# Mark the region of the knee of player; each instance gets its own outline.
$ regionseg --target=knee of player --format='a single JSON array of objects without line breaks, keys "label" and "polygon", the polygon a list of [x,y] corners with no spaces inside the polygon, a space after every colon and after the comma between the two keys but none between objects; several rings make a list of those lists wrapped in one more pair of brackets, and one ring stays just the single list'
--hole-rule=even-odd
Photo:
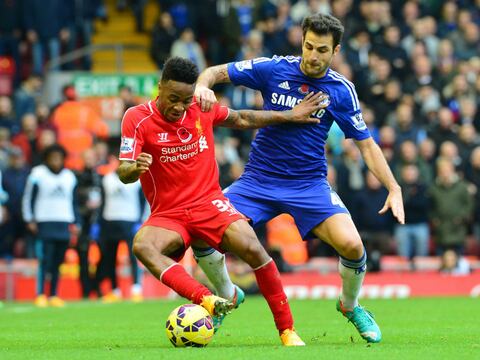
[{"label": "knee of player", "polygon": [[142,257],[148,254],[149,252],[154,251],[154,247],[153,240],[145,237],[140,236],[136,236],[134,239],[132,247],[133,254],[137,257],[141,258]]},{"label": "knee of player", "polygon": [[252,240],[248,242],[245,252],[245,256],[256,264],[259,262],[262,263],[266,261],[269,257],[266,251],[259,241],[256,239],[252,239]]},{"label": "knee of player", "polygon": [[364,253],[364,246],[359,236],[352,236],[345,239],[342,243],[339,250],[340,255],[348,259],[358,259],[362,257]]}]

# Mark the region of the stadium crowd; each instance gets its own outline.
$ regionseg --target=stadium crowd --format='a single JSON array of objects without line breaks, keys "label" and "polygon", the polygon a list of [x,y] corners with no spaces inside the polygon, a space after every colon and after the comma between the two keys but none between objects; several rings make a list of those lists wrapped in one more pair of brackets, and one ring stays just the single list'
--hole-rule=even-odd
[{"label": "stadium crowd", "polygon": [[[403,188],[407,225],[396,225],[390,215],[378,216],[387,192],[372,174],[367,172],[358,150],[351,141],[344,140],[340,129],[334,125],[328,141],[329,180],[349,209],[370,254],[397,254],[412,260],[413,256],[441,255],[450,249],[459,254],[480,256],[480,0],[439,1],[319,0],[241,0],[174,1],[159,0],[160,11],[158,20],[151,31],[151,56],[160,69],[164,61],[172,55],[190,58],[202,70],[208,65],[275,55],[300,55],[302,39],[301,20],[305,15],[316,12],[329,13],[342,20],[346,29],[340,54],[336,57],[333,67],[355,83],[362,106],[364,119]],[[15,62],[14,89],[13,94],[0,96],[0,170],[2,174],[2,224],[0,228],[0,256],[34,257],[34,249],[21,212],[21,203],[27,178],[32,167],[42,163],[42,150],[57,142],[67,148],[67,166],[76,172],[82,191],[80,206],[84,220],[79,251],[101,232],[91,230],[96,227],[99,204],[91,201],[101,186],[97,178],[109,173],[115,166],[114,156],[118,147],[118,139],[108,139],[108,131],[97,114],[89,114],[88,121],[72,119],[84,109],[77,101],[74,87],[65,87],[63,102],[52,108],[41,102],[44,48],[49,49],[51,58],[90,42],[95,18],[108,19],[101,1],[12,1],[0,0],[0,56],[11,56]],[[254,132],[222,129],[215,134],[221,187],[226,187],[242,174]],[[258,93],[248,88],[224,86],[216,89],[222,96],[221,101],[233,108],[261,109],[262,101]],[[146,1],[138,0],[129,2],[118,1],[119,8],[131,7],[136,17],[138,31],[145,31],[142,14]],[[331,251],[318,240],[309,243],[309,256],[332,255]],[[64,70],[91,69],[91,61],[87,58],[81,64],[65,65]],[[134,104],[131,91],[124,87],[122,98],[125,109]],[[72,146],[72,131],[82,131],[86,142]],[[70,3],[83,4],[83,13],[67,8]],[[49,19],[65,19],[64,23],[53,24]],[[52,16],[48,9],[57,9],[59,16]]]}]

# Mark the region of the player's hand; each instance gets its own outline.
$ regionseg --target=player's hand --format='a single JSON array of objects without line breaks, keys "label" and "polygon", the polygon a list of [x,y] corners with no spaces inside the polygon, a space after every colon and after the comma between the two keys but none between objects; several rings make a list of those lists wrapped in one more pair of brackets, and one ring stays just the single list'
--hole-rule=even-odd
[{"label": "player's hand", "polygon": [[394,217],[396,218],[399,223],[403,225],[405,223],[405,219],[404,208],[401,189],[399,188],[390,191],[383,207],[379,212],[379,214],[385,214],[389,208],[391,209]]},{"label": "player's hand", "polygon": [[314,112],[324,108],[328,106],[330,102],[328,95],[321,92],[316,93],[310,92],[302,101],[292,109],[292,120],[297,122],[306,123],[319,123],[320,120],[311,116]]},{"label": "player's hand", "polygon": [[149,170],[150,164],[151,166],[153,159],[151,154],[141,152],[138,156],[136,160],[136,169],[139,174],[140,175]]},{"label": "player's hand", "polygon": [[209,88],[205,86],[196,86],[195,92],[194,94],[197,101],[200,104],[202,112],[206,112],[210,111],[212,107],[217,101],[217,99],[214,92]]}]

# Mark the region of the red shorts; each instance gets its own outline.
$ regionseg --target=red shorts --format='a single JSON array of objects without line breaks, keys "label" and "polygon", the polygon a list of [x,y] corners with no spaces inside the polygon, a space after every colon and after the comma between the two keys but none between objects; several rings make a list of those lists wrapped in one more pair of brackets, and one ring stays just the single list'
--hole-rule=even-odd
[{"label": "red shorts", "polygon": [[[202,240],[220,252],[224,252],[220,246],[224,233],[230,224],[241,219],[247,220],[242,214],[238,212],[223,194],[219,193],[218,195],[192,207],[157,215],[152,214],[142,226],[153,226],[163,228],[177,232],[182,238],[184,242],[185,250],[190,246],[193,240]],[[175,260],[180,260],[183,256],[183,252],[179,257],[175,256]]]}]

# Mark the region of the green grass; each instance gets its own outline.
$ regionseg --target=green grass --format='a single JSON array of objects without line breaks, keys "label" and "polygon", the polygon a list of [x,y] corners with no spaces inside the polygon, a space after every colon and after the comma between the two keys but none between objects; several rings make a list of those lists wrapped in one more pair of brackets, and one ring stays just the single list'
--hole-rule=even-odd
[{"label": "green grass", "polygon": [[480,359],[480,320],[478,299],[460,298],[389,300],[372,300],[362,302],[375,314],[383,333],[383,340],[380,344],[368,345],[361,339],[354,328],[335,309],[334,301],[291,301],[297,329],[308,346],[301,348],[283,348],[276,333],[271,316],[263,299],[258,297],[248,297],[245,303],[226,319],[223,327],[206,349],[174,349],[166,338],[164,329],[166,318],[171,310],[185,301],[151,301],[140,304],[125,303],[108,305],[92,302],[71,303],[64,309],[38,309],[26,304],[9,304],[0,309],[0,359],[218,359],[337,359]]}]

